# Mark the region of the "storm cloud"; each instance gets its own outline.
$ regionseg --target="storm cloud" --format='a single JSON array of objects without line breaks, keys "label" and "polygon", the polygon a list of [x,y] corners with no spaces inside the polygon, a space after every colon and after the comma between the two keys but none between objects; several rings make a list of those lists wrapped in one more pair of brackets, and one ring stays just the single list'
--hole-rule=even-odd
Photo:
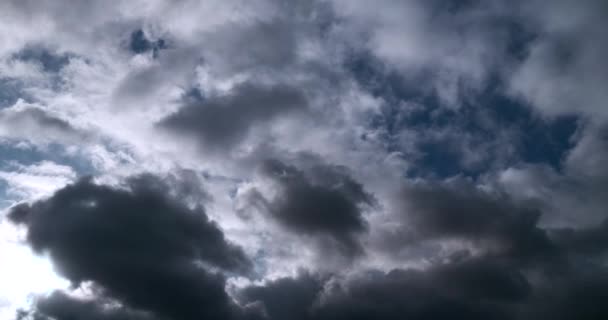
[{"label": "storm cloud", "polygon": [[[154,311],[161,315],[185,319],[194,319],[202,317],[230,317],[232,306],[224,289],[225,279],[221,271],[232,272],[246,272],[251,263],[239,248],[227,242],[221,230],[207,218],[202,208],[191,209],[167,196],[167,190],[161,179],[151,176],[138,176],[127,180],[127,190],[96,184],[85,178],[56,192],[51,198],[30,204],[21,204],[11,209],[8,216],[12,222],[27,226],[27,241],[34,251],[47,254],[51,257],[59,273],[65,276],[76,286],[89,282],[99,289],[101,295],[117,299],[131,307]],[[42,311],[61,296],[56,296],[50,301],[46,300]],[[77,302],[64,301],[67,308],[75,306]],[[94,306],[84,308],[95,310]]]},{"label": "storm cloud", "polygon": [[279,190],[273,198],[269,199],[258,193],[254,193],[251,200],[253,204],[261,204],[263,209],[281,224],[294,232],[315,237],[326,237],[336,243],[337,251],[350,256],[354,256],[364,253],[357,236],[367,230],[367,226],[363,211],[375,205],[375,198],[365,190],[359,182],[353,180],[346,169],[342,167],[322,164],[315,165],[304,171],[275,159],[263,161],[260,169],[261,173],[277,184]]}]

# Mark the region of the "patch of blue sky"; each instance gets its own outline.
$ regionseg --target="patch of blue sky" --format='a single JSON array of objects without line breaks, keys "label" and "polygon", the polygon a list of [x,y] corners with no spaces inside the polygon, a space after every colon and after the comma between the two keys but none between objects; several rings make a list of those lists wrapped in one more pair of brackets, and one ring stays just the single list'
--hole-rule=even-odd
[{"label": "patch of blue sky", "polygon": [[[13,201],[9,198],[8,193],[8,189],[9,185],[8,184],[5,180],[1,179],[0,180],[0,210],[2,210],[12,205]],[[2,217],[0,217],[1,221]]]},{"label": "patch of blue sky", "polygon": [[24,166],[31,165],[44,161],[50,161],[54,163],[71,167],[78,175],[88,175],[95,174],[96,170],[89,160],[81,154],[68,151],[65,145],[53,143],[43,147],[28,145],[14,141],[9,141],[5,140],[0,142],[0,171],[9,168],[14,162]]},{"label": "patch of blue sky", "polygon": [[[22,166],[28,166],[37,164],[43,161],[49,161],[57,164],[71,167],[78,176],[95,175],[97,172],[93,165],[84,155],[68,151],[64,145],[56,144],[51,144],[41,147],[25,144],[22,142],[7,140],[0,140],[0,171],[11,171],[15,169],[15,164]],[[13,198],[8,192],[8,183],[0,178],[0,208],[12,203]]]},{"label": "patch of blue sky", "polygon": [[[38,64],[41,70],[46,73],[49,78],[49,83],[56,89],[60,88],[63,83],[62,78],[59,73],[65,66],[69,64],[70,60],[75,55],[66,53],[57,54],[45,48],[38,46],[29,46],[12,55],[10,59],[31,63]],[[9,107],[13,105],[20,99],[31,102],[36,100],[30,95],[29,95],[22,80],[9,77],[0,77],[0,109]]]},{"label": "patch of blue sky", "polygon": [[73,54],[65,53],[56,53],[46,48],[39,46],[29,46],[12,55],[12,58],[26,62],[30,62],[39,64],[44,72],[51,73],[57,73],[67,65],[68,65]]},{"label": "patch of blue sky", "polygon": [[[414,144],[417,157],[410,159],[414,164],[407,173],[408,176],[430,176],[442,178],[457,175],[464,175],[474,177],[498,166],[508,166],[524,163],[546,164],[560,172],[564,157],[574,144],[573,138],[580,121],[576,115],[555,117],[548,119],[536,114],[530,106],[505,94],[500,81],[497,77],[489,80],[484,88],[467,96],[462,102],[459,108],[448,108],[443,106],[435,92],[422,88],[389,69],[374,57],[366,53],[353,56],[347,67],[361,86],[375,96],[383,99],[385,103],[380,112],[370,116],[368,125],[376,131],[382,131],[386,147],[390,152],[403,151],[396,137],[405,130],[417,132],[417,139]],[[465,164],[465,155],[462,148],[454,148],[454,142],[466,138],[472,149],[465,152],[481,153],[484,160],[474,166]],[[434,138],[426,139],[438,132],[448,132],[453,133],[438,139]],[[506,138],[502,135],[506,132],[512,133]],[[514,152],[504,152],[508,149]]]},{"label": "patch of blue sky", "polygon": [[[15,53],[11,57],[11,59],[33,64],[38,65],[41,71],[45,73],[51,87],[55,90],[59,90],[62,86],[64,82],[61,72],[70,62],[72,58],[76,57],[76,55],[72,53],[60,53],[44,47],[43,46],[31,45]],[[21,95],[26,95],[23,89],[18,93]],[[25,99],[28,96],[20,96],[19,98]]]},{"label": "patch of blue sky", "polygon": [[4,78],[0,77],[0,109],[7,108],[13,105],[20,99],[28,101],[32,100],[30,96],[23,91],[23,85],[21,81],[17,79],[9,78]]}]

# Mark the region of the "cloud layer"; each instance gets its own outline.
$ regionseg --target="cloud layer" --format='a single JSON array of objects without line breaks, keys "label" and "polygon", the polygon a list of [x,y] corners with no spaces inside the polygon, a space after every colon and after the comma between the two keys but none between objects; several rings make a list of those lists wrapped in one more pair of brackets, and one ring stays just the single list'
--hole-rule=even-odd
[{"label": "cloud layer", "polygon": [[15,281],[0,291],[0,317],[24,320],[117,319],[173,320],[206,318],[244,320],[309,319],[606,319],[608,213],[608,121],[606,87],[608,44],[603,31],[608,27],[605,1],[403,1],[283,0],[177,1],[6,1],[0,3],[0,228],[7,231],[0,241],[1,261],[48,261],[55,272],[40,277],[67,279],[68,287],[49,280],[47,289]]}]

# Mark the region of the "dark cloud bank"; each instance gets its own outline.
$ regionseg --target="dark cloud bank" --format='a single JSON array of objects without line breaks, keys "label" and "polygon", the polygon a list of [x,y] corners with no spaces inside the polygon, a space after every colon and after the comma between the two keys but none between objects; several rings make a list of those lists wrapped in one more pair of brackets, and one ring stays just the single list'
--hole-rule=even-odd
[{"label": "dark cloud bank", "polygon": [[[302,270],[297,277],[280,279],[239,289],[230,296],[226,290],[226,276],[230,274],[247,275],[251,262],[241,249],[227,241],[218,227],[208,220],[202,208],[190,208],[171,196],[168,184],[159,177],[145,175],[130,178],[119,188],[95,183],[88,177],[58,191],[50,198],[29,204],[21,204],[11,209],[8,219],[27,228],[27,241],[34,251],[49,255],[59,272],[77,287],[88,287],[94,293],[86,299],[59,291],[38,298],[34,309],[20,312],[19,319],[245,319],[569,319],[602,319],[608,315],[604,301],[608,292],[608,274],[601,264],[608,248],[605,243],[608,223],[593,228],[544,230],[535,225],[539,216],[534,210],[515,207],[506,199],[477,190],[464,183],[453,185],[418,185],[410,187],[400,195],[412,205],[401,213],[418,240],[425,239],[450,238],[476,241],[478,250],[457,252],[423,270],[406,268],[386,272],[370,270],[347,274],[323,274]],[[265,164],[265,170],[282,184],[283,194],[272,206],[271,217],[297,232],[327,234],[347,242],[353,241],[366,229],[356,208],[357,201],[371,201],[359,184],[325,168],[317,169],[323,181],[343,181],[338,189],[312,186],[294,167],[274,161]],[[340,223],[316,217],[315,213],[334,216]],[[402,239],[401,246],[411,245],[411,239]]]}]

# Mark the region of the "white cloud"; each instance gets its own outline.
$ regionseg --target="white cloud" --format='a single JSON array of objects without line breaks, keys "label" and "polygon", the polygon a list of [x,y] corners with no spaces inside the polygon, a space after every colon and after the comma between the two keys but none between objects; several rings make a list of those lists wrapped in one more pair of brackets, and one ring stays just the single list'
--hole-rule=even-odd
[{"label": "white cloud", "polygon": [[0,171],[0,179],[4,180],[8,186],[7,193],[18,200],[29,199],[34,199],[49,195],[54,191],[62,187],[71,182],[76,178],[76,174],[71,167],[57,164],[50,161],[43,161],[30,165],[22,165],[18,163],[10,163],[6,169]]},{"label": "white cloud", "polygon": [[510,83],[512,91],[522,96],[543,114],[550,117],[565,114],[579,114],[594,120],[606,121],[608,114],[606,103],[608,96],[605,84],[608,80],[608,65],[604,61],[608,51],[608,41],[603,31],[608,27],[604,14],[608,8],[605,1],[586,0],[579,3],[567,1],[556,1],[549,6],[543,1],[532,1],[524,7],[524,15],[538,26],[538,37],[532,44],[528,57],[520,66],[516,68]]}]

